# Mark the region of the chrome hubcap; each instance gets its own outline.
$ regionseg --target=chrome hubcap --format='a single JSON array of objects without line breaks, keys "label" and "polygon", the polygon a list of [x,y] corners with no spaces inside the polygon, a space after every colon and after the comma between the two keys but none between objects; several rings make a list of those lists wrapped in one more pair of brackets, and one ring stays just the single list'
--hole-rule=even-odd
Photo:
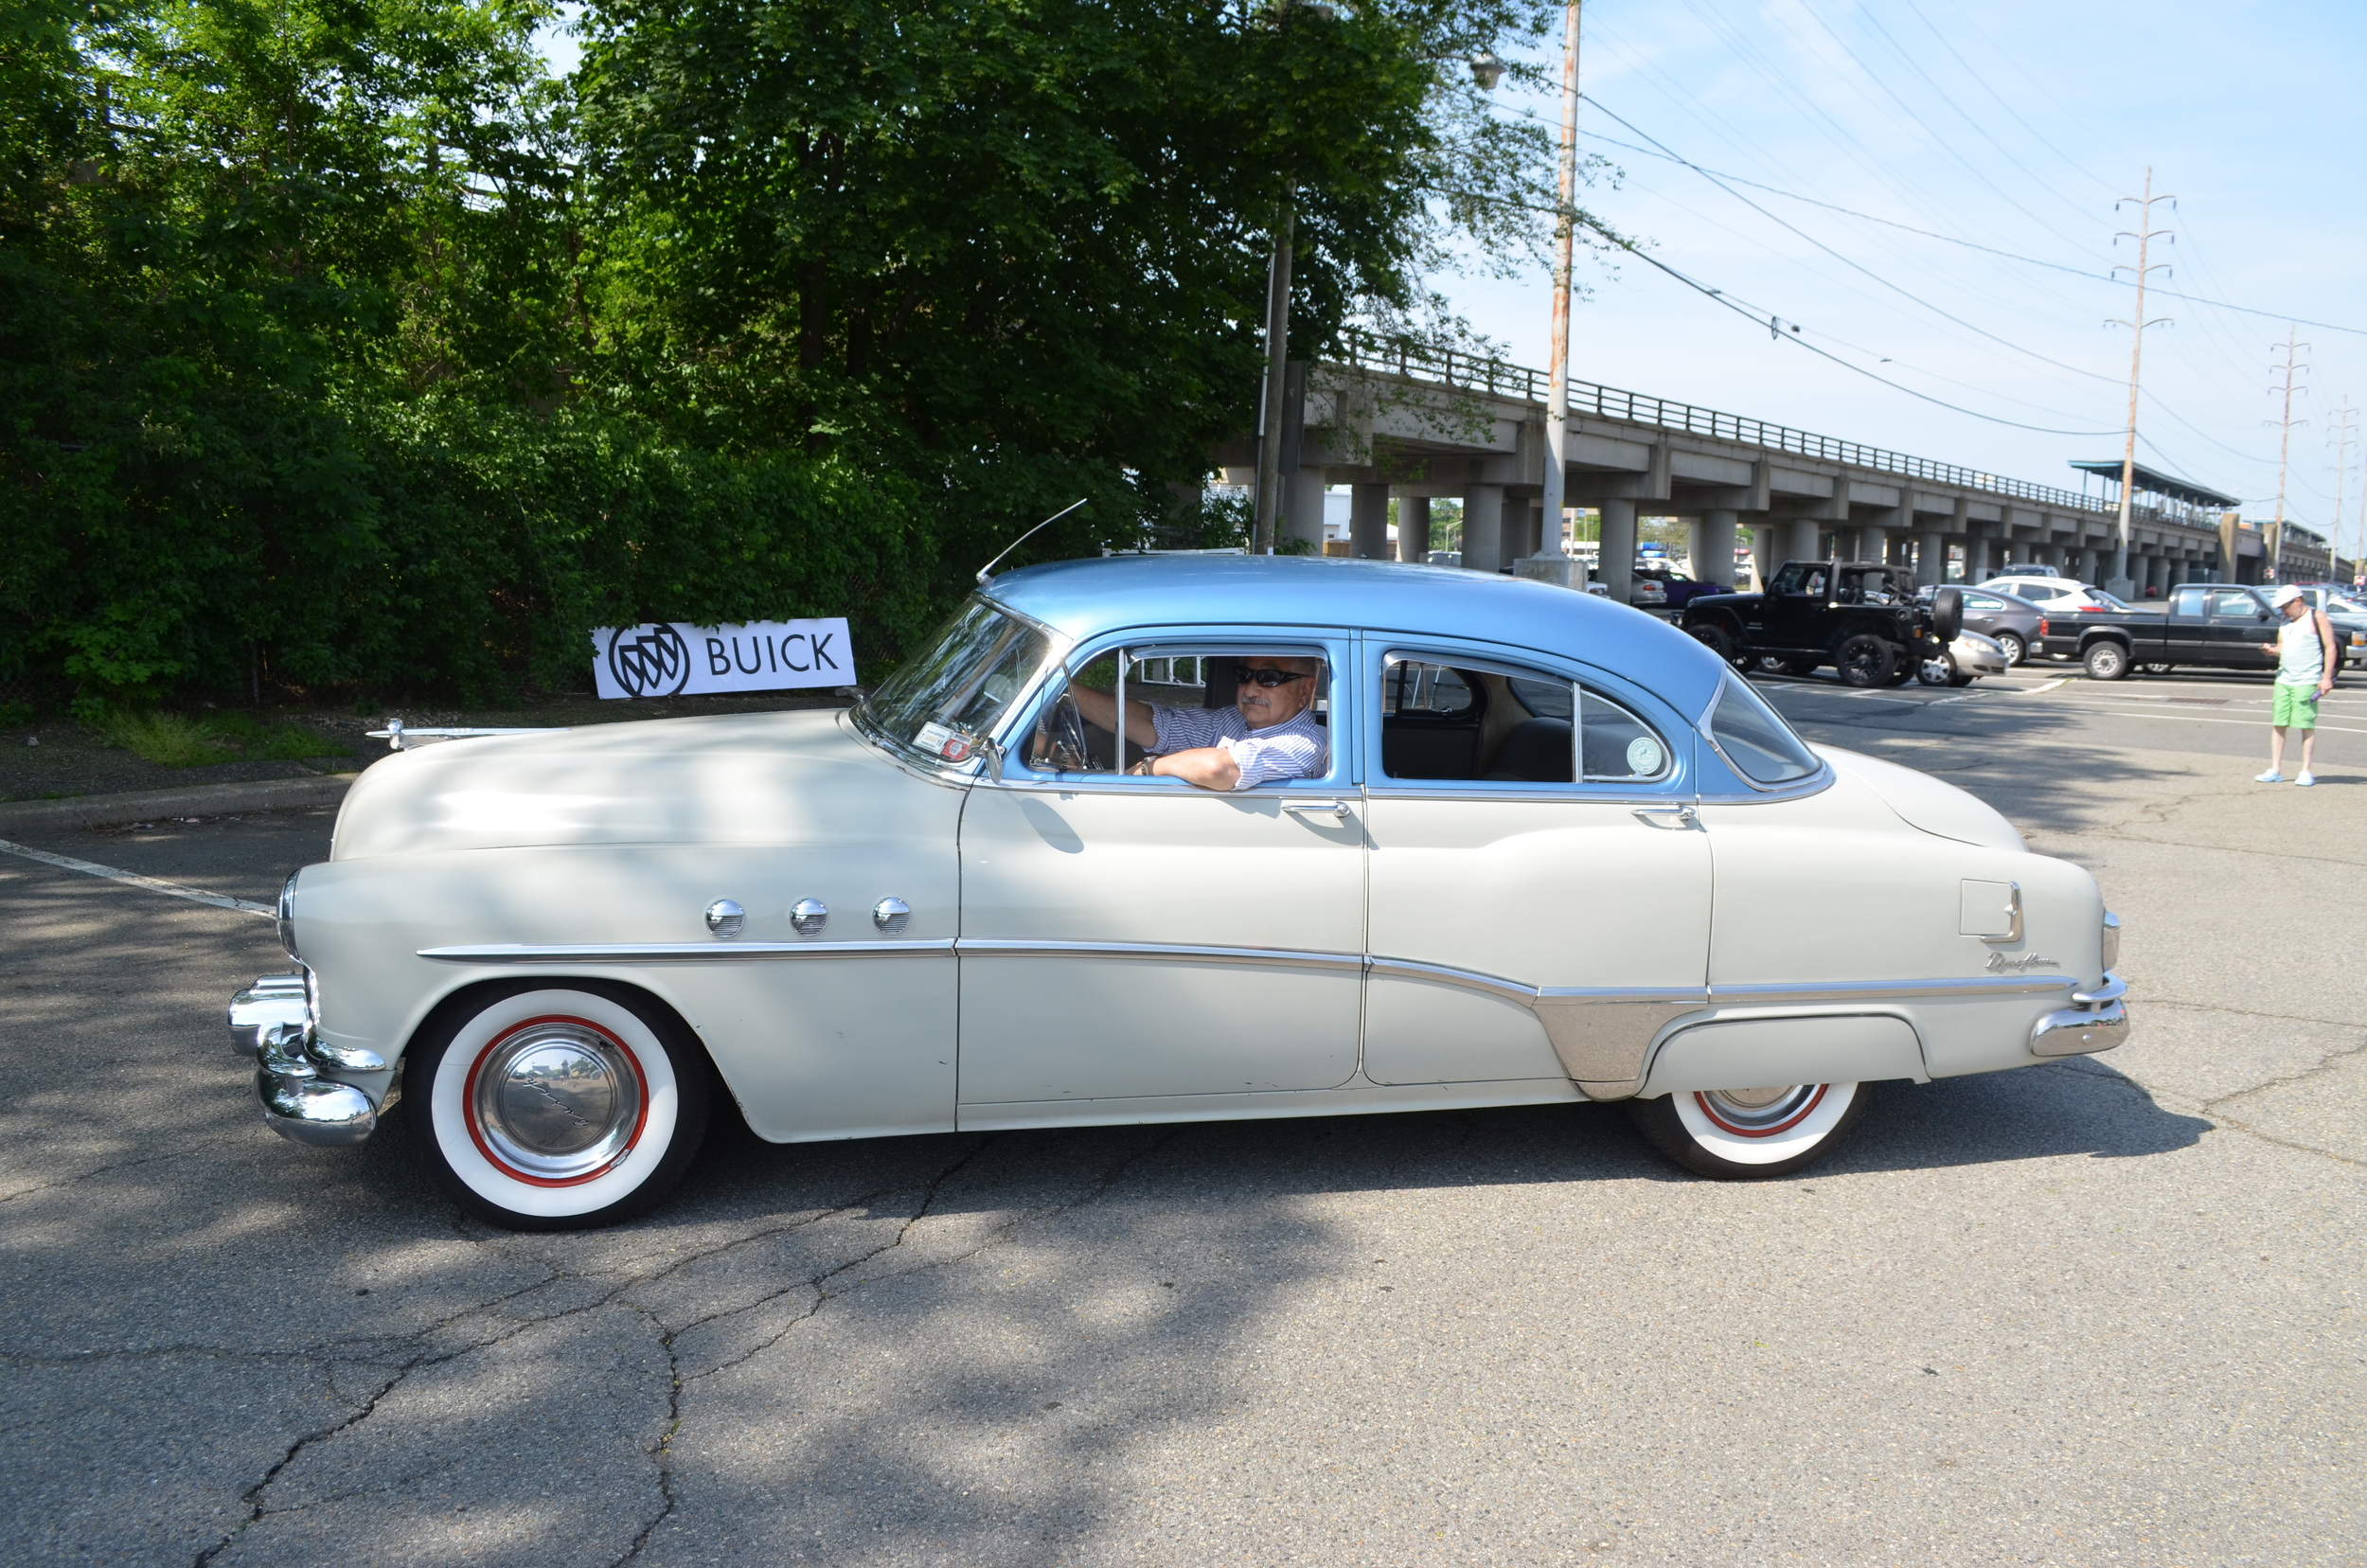
[{"label": "chrome hubcap", "polygon": [[1788,1129],[1803,1118],[1823,1097],[1826,1086],[1820,1084],[1706,1091],[1696,1095],[1701,1109],[1716,1124],[1729,1132],[1746,1136],[1769,1136]]},{"label": "chrome hubcap", "polygon": [[472,1124],[489,1154],[531,1181],[561,1183],[588,1179],[609,1167],[629,1149],[641,1124],[647,1096],[632,1052],[604,1031],[575,1020],[543,1020],[525,1025],[494,1042],[479,1060],[468,1097]]}]

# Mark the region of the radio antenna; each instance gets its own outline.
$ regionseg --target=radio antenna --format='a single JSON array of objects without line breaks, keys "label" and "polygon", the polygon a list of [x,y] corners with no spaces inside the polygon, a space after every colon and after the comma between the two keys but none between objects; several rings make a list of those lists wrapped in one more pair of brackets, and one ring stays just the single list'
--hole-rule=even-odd
[{"label": "radio antenna", "polygon": [[981,587],[988,583],[995,566],[1023,543],[1037,532],[1085,505],[1088,498],[1081,498],[1032,527],[1014,541],[976,574],[976,581]]}]

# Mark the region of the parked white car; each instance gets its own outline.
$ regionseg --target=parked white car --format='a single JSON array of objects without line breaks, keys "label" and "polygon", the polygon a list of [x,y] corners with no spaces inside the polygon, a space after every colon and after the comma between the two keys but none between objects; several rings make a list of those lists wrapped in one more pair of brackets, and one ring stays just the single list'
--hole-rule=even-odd
[{"label": "parked white car", "polygon": [[2130,607],[2111,594],[2072,579],[2053,575],[2017,574],[1996,577],[1979,585],[1980,589],[2015,596],[2052,613],[2073,613],[2080,610],[2124,610]]},{"label": "parked white car", "polygon": [[[1865,1108],[1864,1083],[1995,1071],[2111,1047],[2127,1029],[2113,921],[2085,869],[2031,851],[1999,813],[1944,782],[1849,752],[1809,747],[1714,654],[1663,621],[1595,597],[1499,577],[1352,560],[1123,557],[1026,569],[987,584],[930,645],[855,708],[617,724],[457,741],[393,755],[364,773],[342,808],[329,858],[287,880],[281,937],[299,969],[243,992],[229,1015],[273,1127],[304,1143],[345,1145],[368,1137],[399,1075],[416,1145],[464,1204],[503,1225],[552,1228],[608,1222],[653,1203],[690,1160],[720,1085],[758,1135],[781,1142],[980,1130],[1625,1100],[1654,1143],[1700,1173],[1781,1175],[1827,1153]],[[1309,678],[1319,754],[1302,775],[1222,793],[1127,771],[1142,754],[1083,718],[1149,701],[1179,734],[1245,693]]]}]

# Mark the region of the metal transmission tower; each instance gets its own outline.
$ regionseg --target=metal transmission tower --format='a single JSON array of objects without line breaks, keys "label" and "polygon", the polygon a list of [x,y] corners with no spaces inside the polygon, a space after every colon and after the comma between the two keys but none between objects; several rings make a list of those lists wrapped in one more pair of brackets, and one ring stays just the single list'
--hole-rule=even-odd
[{"label": "metal transmission tower", "polygon": [[2172,317],[2147,321],[2145,312],[2145,293],[2150,270],[2170,270],[2168,263],[2151,264],[2148,259],[2150,240],[2157,237],[2175,238],[2170,230],[2151,227],[2150,209],[2156,202],[2167,202],[2176,209],[2176,196],[2156,196],[2151,190],[2151,166],[2146,167],[2143,196],[2116,201],[2115,213],[2127,205],[2139,205],[2142,213],[2136,231],[2122,231],[2113,238],[2134,238],[2138,246],[2138,259],[2135,267],[2114,266],[2112,272],[2133,271],[2136,294],[2133,314],[2127,322],[2107,322],[2129,327],[2132,332],[2132,352],[2125,444],[2109,591],[2126,595],[2132,589],[2128,575],[2131,504],[2134,475],[2143,334],[2146,325],[2171,325]]},{"label": "metal transmission tower", "polygon": [[2269,567],[2271,576],[2281,578],[2281,561],[2291,428],[2295,422],[2291,407],[2296,394],[2306,395],[2306,387],[2296,387],[2296,376],[2306,373],[2308,366],[2298,362],[2299,352],[2312,346],[2297,341],[2297,328],[2288,326],[2288,338],[2283,345],[2270,344],[2271,352],[2283,350],[2284,364],[2270,365],[2271,371],[2281,371],[2282,381],[2269,386],[2271,395],[2282,394],[2282,416],[2279,422],[2281,430],[2280,459],[2275,516],[2276,537]]},{"label": "metal transmission tower", "polygon": [[2337,485],[2332,512],[2333,526],[2330,531],[2330,560],[2340,560],[2340,538],[2349,451],[2357,433],[2357,413],[2345,396],[2336,425],[2329,432],[2329,444],[2337,448],[2337,459],[2334,465]]}]

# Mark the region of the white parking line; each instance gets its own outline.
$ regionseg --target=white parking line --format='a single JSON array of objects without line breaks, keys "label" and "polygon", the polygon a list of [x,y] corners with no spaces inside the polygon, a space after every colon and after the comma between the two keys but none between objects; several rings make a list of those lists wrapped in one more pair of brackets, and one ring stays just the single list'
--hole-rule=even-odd
[{"label": "white parking line", "polygon": [[277,912],[273,907],[198,889],[66,856],[59,855],[0,839],[0,851],[83,874],[109,880],[211,906],[275,918]]}]

